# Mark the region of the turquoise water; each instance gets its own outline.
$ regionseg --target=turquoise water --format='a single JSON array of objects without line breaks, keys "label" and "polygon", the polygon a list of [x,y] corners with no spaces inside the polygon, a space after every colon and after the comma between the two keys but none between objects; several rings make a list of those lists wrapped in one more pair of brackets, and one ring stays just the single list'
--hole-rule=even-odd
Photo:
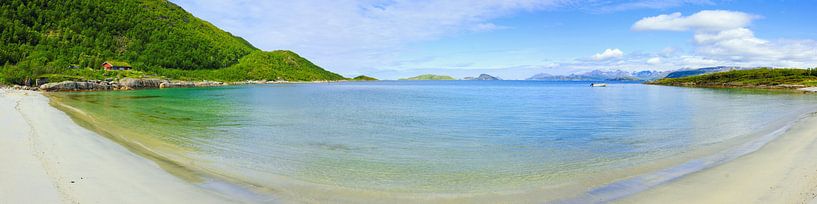
[{"label": "turquoise water", "polygon": [[177,146],[179,150],[161,149],[162,153],[181,155],[185,158],[180,164],[288,199],[299,200],[388,198],[399,197],[404,199],[438,197],[445,199],[490,197],[495,194],[524,195],[543,200],[558,199],[559,195],[541,192],[564,192],[578,194],[618,180],[670,167],[691,159],[711,154],[775,130],[816,107],[814,95],[727,89],[697,89],[621,83],[594,89],[584,82],[491,81],[381,81],[319,84],[292,84],[106,92],[67,93],[57,95],[61,102],[79,109],[96,118],[101,127],[122,127],[146,137],[133,139],[138,142],[145,138]]}]

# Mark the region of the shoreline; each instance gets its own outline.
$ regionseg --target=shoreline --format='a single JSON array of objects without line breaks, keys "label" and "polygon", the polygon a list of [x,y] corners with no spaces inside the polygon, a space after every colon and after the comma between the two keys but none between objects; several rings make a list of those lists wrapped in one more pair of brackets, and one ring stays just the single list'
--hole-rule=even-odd
[{"label": "shoreline", "polygon": [[[171,80],[158,78],[124,78],[120,80],[98,80],[76,81],[67,81],[48,83],[35,86],[15,85],[7,87],[15,90],[52,92],[81,92],[104,91],[119,91],[128,90],[151,89],[180,88],[205,87],[235,86],[244,85],[275,84],[300,84],[323,83],[354,82],[359,82],[363,80],[335,80],[331,81],[327,80],[309,81],[279,81],[257,80],[252,80],[229,82],[224,82],[204,80],[200,81]],[[6,86],[0,83],[0,89]]]},{"label": "shoreline", "polygon": [[614,200],[613,203],[813,203],[817,203],[817,160],[813,160],[817,152],[817,112],[806,113],[801,119],[794,122],[777,137],[763,144],[756,144],[758,149],[718,165],[711,166],[695,172],[670,180],[663,184],[652,187],[633,195]]},{"label": "shoreline", "polygon": [[[694,157],[684,162],[648,172],[633,175],[629,177],[589,189],[581,195],[569,199],[561,200],[554,203],[655,203],[668,202],[664,200],[657,201],[653,199],[675,194],[679,187],[669,187],[694,175],[711,174],[710,170],[732,163],[746,157],[759,153],[769,145],[785,137],[796,137],[802,139],[807,136],[797,132],[802,130],[803,126],[808,126],[812,124],[817,124],[817,110],[807,110],[805,114],[800,114],[795,120],[786,122],[783,126],[751,137],[738,143],[727,142],[729,145],[716,151]],[[755,163],[747,164],[747,168],[731,169],[732,172],[740,172],[758,166],[762,166],[776,163],[770,161],[759,165]],[[670,201],[682,203],[689,203],[686,198],[711,193],[703,190],[700,194],[691,195],[681,198],[671,199]],[[646,195],[646,193],[658,188],[671,188],[662,194]],[[726,201],[701,200],[693,203],[747,203]],[[697,188],[704,183],[695,183],[683,187]],[[817,189],[817,179],[810,183]],[[817,145],[817,137],[814,137],[811,142]],[[634,198],[650,200],[646,202],[640,200],[632,201]],[[705,186],[716,186],[720,184],[710,184]],[[812,132],[817,132],[817,128],[812,128]],[[746,185],[759,185],[754,182]],[[814,199],[814,196],[802,200]],[[805,192],[816,192],[813,190]],[[767,155],[771,153],[762,153]]]},{"label": "shoreline", "polygon": [[673,87],[696,88],[724,89],[739,89],[762,90],[766,90],[775,91],[773,90],[786,91],[800,92],[807,93],[817,93],[817,87],[813,86],[809,86],[793,84],[785,84],[772,86],[762,85],[741,85],[719,84],[695,84],[673,83],[663,83],[645,82],[644,85],[669,86]]},{"label": "shoreline", "polygon": [[247,202],[215,191],[199,187],[167,172],[157,164],[130,151],[119,144],[79,126],[63,112],[49,106],[49,99],[37,92],[0,89],[0,129],[4,130],[0,135],[0,160],[6,168],[0,168],[0,203],[234,203]]},{"label": "shoreline", "polygon": [[[189,198],[197,198],[204,202],[224,203],[229,202],[260,202],[251,195],[239,195],[246,192],[230,192],[242,187],[230,186],[230,182],[191,182],[175,175],[156,161],[138,153],[107,137],[81,126],[66,113],[48,104],[50,99],[38,92],[0,89],[0,112],[12,111],[18,115],[4,114],[0,125],[14,125],[1,128],[16,130],[2,135],[0,147],[11,150],[12,154],[0,154],[0,161],[22,167],[13,172],[0,171],[0,202],[25,203],[35,198],[47,203],[57,200],[64,202],[75,202],[166,203],[190,202]],[[760,201],[749,199],[753,196],[767,195],[783,187],[759,189],[769,182],[778,182],[782,187],[797,185],[796,190],[782,191],[787,195],[779,195],[772,200],[761,200],[765,202],[775,201],[789,203],[796,200],[800,203],[814,202],[817,189],[817,161],[810,161],[808,155],[817,155],[817,113],[810,113],[793,123],[783,133],[760,146],[758,150],[740,155],[728,161],[683,175],[625,196],[607,200],[613,202],[628,203],[685,202],[692,198],[699,199],[697,203],[725,203]],[[105,183],[95,179],[93,184],[98,186],[76,190],[71,186],[92,181],[89,177],[83,177],[70,184],[71,175],[103,174],[112,181]],[[764,175],[764,171],[757,167],[775,166],[774,175],[766,175],[765,183],[751,181],[756,174]],[[75,164],[84,161],[96,161],[102,156],[109,160],[122,160],[130,161],[107,161],[106,170],[94,165]],[[140,189],[155,197],[165,196],[158,200],[145,200],[159,198],[142,198],[132,192],[123,192],[131,189]],[[750,195],[717,187],[722,185],[746,189],[755,187]],[[734,179],[744,179],[748,181],[725,180],[719,183],[708,180],[725,174]],[[166,186],[174,186],[172,190],[159,190],[142,182],[145,181]],[[110,169],[147,169],[152,173],[138,172],[117,172]],[[767,157],[772,159],[750,162],[743,161],[754,157]],[[775,160],[782,157],[795,158],[796,162]],[[70,170],[58,166],[74,163]],[[104,189],[123,189],[112,194]],[[27,124],[31,128],[15,129],[23,126],[18,124]],[[26,193],[12,194],[18,188]],[[32,158],[23,155],[27,152],[36,156]],[[83,158],[84,154],[92,154],[92,158]],[[722,168],[739,163],[738,167]],[[6,193],[20,197],[5,197]],[[48,146],[47,152],[38,147]],[[13,133],[22,138],[12,138]],[[20,176],[22,171],[30,175]],[[33,145],[25,146],[26,140]],[[713,194],[722,196],[713,199]],[[675,191],[690,192],[680,194]],[[27,131],[35,134],[22,134]],[[701,190],[703,185],[708,191]],[[43,152],[39,157],[37,152]],[[645,176],[640,174],[633,177]],[[43,118],[48,120],[37,121]],[[14,181],[9,183],[1,181]]]},{"label": "shoreline", "polygon": [[817,160],[813,160],[817,152],[817,112],[813,112],[797,121],[787,130],[777,138],[772,140],[755,151],[719,165],[702,170],[671,181],[663,185],[656,186],[634,195],[614,201],[618,203],[817,203]]}]

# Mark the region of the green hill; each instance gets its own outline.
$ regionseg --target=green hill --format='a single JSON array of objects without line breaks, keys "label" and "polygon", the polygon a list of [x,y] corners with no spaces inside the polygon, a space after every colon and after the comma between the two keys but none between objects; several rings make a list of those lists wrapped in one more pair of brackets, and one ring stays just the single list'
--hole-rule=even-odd
[{"label": "green hill", "polygon": [[359,76],[353,78],[350,80],[361,81],[374,81],[378,80],[378,79],[371,77],[363,75],[359,75]]},{"label": "green hill", "polygon": [[417,76],[414,77],[406,78],[399,79],[402,80],[455,80],[453,77],[441,75],[425,74]]},{"label": "green hill", "polygon": [[[151,74],[173,73],[167,77],[186,76],[201,79],[217,79],[242,80],[249,79],[332,80],[344,79],[339,75],[326,71],[293,53],[288,51],[262,52],[243,39],[224,31],[209,23],[194,16],[167,0],[114,0],[110,1],[88,0],[65,0],[61,1],[39,0],[2,0],[0,4],[0,63],[5,63],[2,73],[23,72],[2,75],[7,82],[19,82],[20,77],[27,78],[56,75],[66,75],[86,78],[105,74],[68,69],[98,68],[103,61],[122,61],[133,65],[135,69]],[[188,73],[176,70],[193,71]]]},{"label": "green hill", "polygon": [[650,84],[681,86],[710,87],[797,87],[798,85],[807,86],[812,86],[817,85],[817,69],[778,69],[760,68],[762,69],[738,70],[700,75],[680,78],[666,78],[650,82]]}]

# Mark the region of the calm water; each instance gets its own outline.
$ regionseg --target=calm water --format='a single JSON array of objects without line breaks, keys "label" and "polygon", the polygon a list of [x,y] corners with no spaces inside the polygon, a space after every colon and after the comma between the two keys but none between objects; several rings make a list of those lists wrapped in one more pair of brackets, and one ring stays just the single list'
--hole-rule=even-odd
[{"label": "calm water", "polygon": [[63,93],[52,96],[59,101],[88,113],[98,127],[114,132],[126,130],[136,135],[131,142],[152,144],[158,142],[178,148],[157,148],[157,152],[169,155],[183,165],[240,183],[252,185],[284,199],[305,200],[352,197],[381,197],[426,198],[436,196],[446,199],[508,193],[512,195],[536,194],[544,199],[555,196],[538,192],[585,191],[619,179],[671,166],[696,157],[698,153],[717,150],[780,127],[804,113],[813,110],[817,101],[813,95],[737,90],[698,89],[627,84],[613,84],[604,88],[593,88],[582,82],[488,81],[446,81],[438,82],[385,81],[371,82],[316,84],[294,84],[107,92]]}]

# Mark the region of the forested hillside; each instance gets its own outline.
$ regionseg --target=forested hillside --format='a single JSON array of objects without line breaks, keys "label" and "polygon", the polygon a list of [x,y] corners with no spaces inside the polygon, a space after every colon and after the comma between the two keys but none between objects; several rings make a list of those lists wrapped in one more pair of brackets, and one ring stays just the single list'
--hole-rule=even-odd
[{"label": "forested hillside", "polygon": [[[59,75],[77,75],[82,78],[96,75],[71,69],[98,68],[102,62],[112,60],[129,62],[139,71],[164,70],[197,70],[195,75],[207,79],[226,78],[214,70],[231,67],[245,71],[243,75],[236,73],[229,78],[236,79],[270,77],[295,80],[332,80],[343,79],[338,75],[324,70],[305,60],[298,60],[299,64],[284,62],[285,58],[268,59],[260,62],[250,55],[273,55],[277,54],[262,52],[243,39],[221,30],[213,25],[193,16],[178,6],[166,0],[1,0],[0,5],[0,41],[0,63],[4,63],[2,74],[6,82],[17,82],[23,78]],[[242,57],[253,65],[238,65]],[[252,69],[255,67],[263,68],[263,71]]]}]

